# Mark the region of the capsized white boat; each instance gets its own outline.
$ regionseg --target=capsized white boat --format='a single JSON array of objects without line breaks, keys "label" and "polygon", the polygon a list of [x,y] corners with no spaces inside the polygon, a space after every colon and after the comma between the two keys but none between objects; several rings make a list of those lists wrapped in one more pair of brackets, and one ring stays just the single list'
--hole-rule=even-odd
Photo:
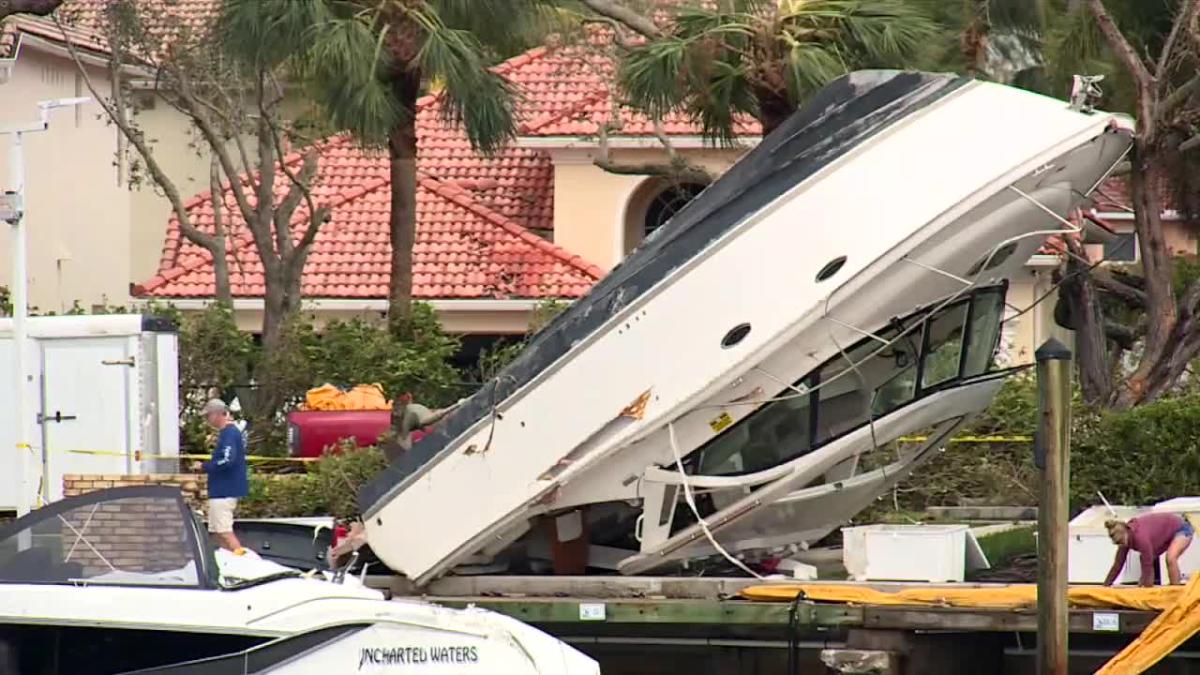
[{"label": "capsized white boat", "polygon": [[272,673],[328,675],[332,673],[494,673],[596,675],[601,671],[593,660],[547,634],[505,616],[477,609],[456,610],[415,601],[391,601],[346,577],[339,584],[265,561],[224,554],[218,558],[176,488],[145,486],[101,491],[57,502],[33,512],[0,530],[0,674],[131,673],[229,675]]},{"label": "capsized white boat", "polygon": [[[485,561],[521,543],[536,549],[539,518],[552,517],[590,538],[596,556],[628,574],[721,552],[734,560],[795,550],[829,533],[919,466],[959,427],[988,405],[1005,375],[991,370],[1004,315],[1006,286],[1049,235],[1072,230],[1067,217],[1129,151],[1132,124],[1114,115],[1079,111],[1062,101],[1003,86],[946,75],[871,71],[852,74],[829,85],[537,336],[515,362],[359,493],[371,548],[385,563],[421,584],[462,563]],[[868,466],[863,453],[915,431],[929,436],[925,443]],[[567,515],[583,510],[588,529],[572,526]]]}]

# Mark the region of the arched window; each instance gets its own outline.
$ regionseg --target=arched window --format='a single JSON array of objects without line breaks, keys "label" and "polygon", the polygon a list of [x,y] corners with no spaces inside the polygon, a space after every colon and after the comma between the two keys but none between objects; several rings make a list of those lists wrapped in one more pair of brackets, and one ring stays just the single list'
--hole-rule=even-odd
[{"label": "arched window", "polygon": [[643,237],[649,236],[667,222],[689,202],[702,192],[706,186],[698,183],[673,183],[665,186],[651,201],[646,212],[643,228]]},{"label": "arched window", "polygon": [[693,182],[680,182],[662,178],[652,178],[642,183],[631,195],[626,207],[624,244],[625,254],[629,253],[647,237],[665,224],[689,202],[705,189],[705,184]]}]

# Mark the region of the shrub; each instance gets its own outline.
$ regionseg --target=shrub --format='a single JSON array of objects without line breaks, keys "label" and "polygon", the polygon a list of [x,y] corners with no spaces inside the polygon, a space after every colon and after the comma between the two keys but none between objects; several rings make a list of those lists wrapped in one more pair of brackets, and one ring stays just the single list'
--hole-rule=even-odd
[{"label": "shrub", "polygon": [[306,346],[311,386],[328,382],[341,386],[351,386],[359,384],[380,384],[389,397],[410,391],[416,400],[431,407],[438,407],[457,400],[460,375],[450,362],[459,347],[459,339],[443,331],[432,308],[425,303],[416,303],[413,308],[407,339],[397,339],[383,324],[358,318],[331,322],[309,339]]},{"label": "shrub", "polygon": [[1200,487],[1200,395],[1188,395],[1177,398],[1160,400],[1126,411],[1076,415],[1071,450],[1071,503],[1076,508],[1099,502],[1098,490],[1112,503],[1145,504],[1183,495],[1195,495]]},{"label": "shrub", "polygon": [[345,444],[339,454],[330,454],[310,465],[308,473],[279,475],[253,474],[250,483],[250,493],[239,505],[239,514],[243,517],[296,517],[330,515],[341,518],[353,517],[358,514],[357,495],[360,487],[387,466],[381,450],[373,447],[359,449],[352,444]]}]

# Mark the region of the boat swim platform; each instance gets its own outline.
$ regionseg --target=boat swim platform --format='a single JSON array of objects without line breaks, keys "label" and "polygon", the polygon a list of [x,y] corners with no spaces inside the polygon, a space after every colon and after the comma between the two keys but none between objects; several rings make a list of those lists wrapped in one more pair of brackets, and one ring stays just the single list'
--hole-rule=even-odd
[{"label": "boat swim platform", "polygon": [[[635,660],[652,647],[684,665],[691,654],[702,664],[719,662],[741,670],[712,670],[760,675],[791,675],[787,662],[789,651],[803,673],[839,672],[825,669],[822,658],[864,654],[897,660],[892,670],[840,672],[881,672],[897,675],[968,672],[974,675],[1003,675],[1033,673],[1038,614],[1034,608],[1015,609],[825,603],[808,600],[776,602],[742,599],[739,592],[764,582],[745,578],[588,576],[584,577],[519,576],[445,577],[430,583],[420,595],[404,579],[376,577],[367,582],[391,590],[396,598],[415,597],[452,607],[477,606],[532,624],[585,650],[600,660],[605,675],[637,675],[654,670],[639,670]],[[1076,608],[1070,611],[1071,672],[1091,673],[1131,642],[1159,615],[1157,611]],[[1190,640],[1149,673],[1200,672],[1200,642]],[[995,589],[1005,584],[945,584],[858,582],[819,582],[892,592],[914,589]],[[680,672],[707,672],[680,665]],[[981,660],[997,666],[980,667]]]}]

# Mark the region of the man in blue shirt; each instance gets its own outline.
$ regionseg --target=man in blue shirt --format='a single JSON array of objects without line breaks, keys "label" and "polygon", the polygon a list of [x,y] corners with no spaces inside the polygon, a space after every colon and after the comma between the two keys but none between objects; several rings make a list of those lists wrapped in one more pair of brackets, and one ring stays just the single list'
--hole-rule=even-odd
[{"label": "man in blue shirt", "polygon": [[248,494],[248,482],[245,439],[242,433],[234,423],[226,404],[219,399],[212,399],[206,403],[202,411],[209,425],[219,432],[211,460],[201,463],[200,467],[208,474],[208,528],[220,547],[237,553],[242,547],[233,530],[234,516],[238,499]]}]

